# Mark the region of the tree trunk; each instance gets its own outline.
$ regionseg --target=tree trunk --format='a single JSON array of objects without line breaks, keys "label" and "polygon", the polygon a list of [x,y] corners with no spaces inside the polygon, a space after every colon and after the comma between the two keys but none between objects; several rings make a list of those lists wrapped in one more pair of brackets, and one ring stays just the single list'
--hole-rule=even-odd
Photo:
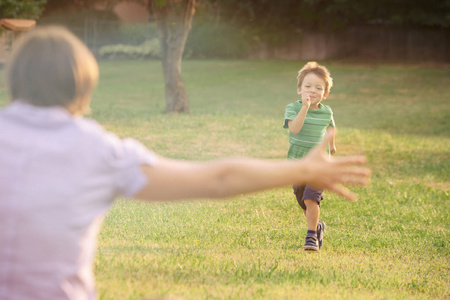
[{"label": "tree trunk", "polygon": [[173,0],[171,1],[151,0],[150,7],[155,17],[159,33],[159,38],[161,49],[162,65],[165,83],[166,109],[166,113],[189,113],[189,107],[188,97],[184,82],[181,73],[181,62],[186,40],[191,27],[193,17],[195,13],[196,0]]}]

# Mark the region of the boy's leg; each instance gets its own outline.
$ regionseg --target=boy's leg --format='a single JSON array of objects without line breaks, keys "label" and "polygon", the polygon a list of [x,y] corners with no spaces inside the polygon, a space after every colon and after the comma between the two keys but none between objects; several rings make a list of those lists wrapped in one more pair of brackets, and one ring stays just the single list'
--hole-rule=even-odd
[{"label": "boy's leg", "polygon": [[321,190],[316,190],[306,186],[294,186],[293,189],[297,199],[298,203],[303,210],[307,221],[308,230],[307,234],[305,238],[305,244],[304,249],[317,251],[322,247],[323,233],[325,227],[325,223],[319,221],[320,211],[320,202],[323,198]]},{"label": "boy's leg", "polygon": [[319,221],[317,227],[317,236],[319,245],[319,249],[322,248],[323,244],[323,240],[324,232],[326,228],[326,224],[322,221]]},{"label": "boy's leg", "polygon": [[306,216],[308,230],[305,238],[305,242],[304,249],[309,250],[317,251],[321,248],[323,239],[323,231],[325,227],[324,223],[319,221],[320,211],[320,203],[323,199],[322,192],[324,191],[314,189],[306,185],[303,195],[302,201],[305,208],[305,218]]},{"label": "boy's leg", "polygon": [[308,250],[317,251],[319,250],[319,240],[317,236],[317,227],[319,220],[320,210],[319,203],[313,200],[309,199],[304,199],[304,201],[306,208],[305,214],[307,223],[308,230],[305,239],[304,250]]},{"label": "boy's leg", "polygon": [[305,214],[307,222],[308,231],[316,231],[317,227],[319,221],[320,211],[319,203],[313,200],[309,199],[305,199],[304,202],[307,209],[306,210]]}]

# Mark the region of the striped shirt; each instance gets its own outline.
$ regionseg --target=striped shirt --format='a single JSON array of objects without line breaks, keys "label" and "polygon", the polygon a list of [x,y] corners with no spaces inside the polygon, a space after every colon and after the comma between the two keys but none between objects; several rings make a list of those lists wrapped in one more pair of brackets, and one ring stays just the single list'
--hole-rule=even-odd
[{"label": "striped shirt", "polygon": [[[335,124],[332,111],[330,107],[319,102],[319,110],[308,110],[304,124],[298,134],[289,133],[289,149],[287,155],[287,159],[296,159],[304,157],[309,151],[312,148],[322,141],[326,133],[327,127],[335,127]],[[295,119],[302,107],[301,101],[297,101],[288,105],[287,106],[285,112],[284,128],[288,129],[288,121]]]}]

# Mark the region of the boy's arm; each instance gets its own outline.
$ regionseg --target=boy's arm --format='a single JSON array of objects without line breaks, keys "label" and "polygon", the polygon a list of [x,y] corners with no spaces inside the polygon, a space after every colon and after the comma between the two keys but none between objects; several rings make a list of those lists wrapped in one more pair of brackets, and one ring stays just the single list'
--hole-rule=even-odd
[{"label": "boy's arm", "polygon": [[333,155],[336,153],[335,138],[335,130],[333,130],[333,133],[330,139],[330,154]]},{"label": "boy's arm", "polygon": [[220,160],[207,163],[194,163],[160,158],[154,166],[143,166],[142,169],[148,179],[148,184],[134,197],[150,201],[163,201],[196,198],[221,198],[273,188],[294,185],[308,184],[317,188],[327,189],[340,195],[350,200],[355,200],[356,196],[340,184],[351,184],[366,185],[370,172],[367,168],[359,166],[366,163],[365,157],[350,157],[334,159],[329,158],[326,152],[332,133],[329,133],[323,143],[310,152],[304,159],[278,162],[250,159],[234,159]]},{"label": "boy's arm", "polygon": [[307,112],[308,112],[311,102],[308,94],[304,94],[306,95],[302,95],[302,106],[299,112],[295,118],[293,120],[289,120],[288,123],[289,131],[293,134],[298,134],[302,128],[304,124]]},{"label": "boy's arm", "polygon": [[333,114],[331,114],[331,118],[328,129],[329,128],[331,127],[334,128],[332,138],[331,136],[330,143],[330,154],[333,155],[336,153],[335,135],[336,131],[335,123],[334,119]]}]

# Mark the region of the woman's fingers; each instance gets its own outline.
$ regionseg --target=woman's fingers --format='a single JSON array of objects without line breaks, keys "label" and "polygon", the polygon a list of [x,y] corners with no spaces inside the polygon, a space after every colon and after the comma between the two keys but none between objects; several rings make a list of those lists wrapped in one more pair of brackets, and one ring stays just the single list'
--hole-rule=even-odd
[{"label": "woman's fingers", "polygon": [[340,185],[336,185],[336,184],[327,188],[329,191],[337,194],[345,198],[349,201],[352,202],[356,202],[357,200],[357,195],[345,187]]},{"label": "woman's fingers", "polygon": [[335,163],[341,165],[362,165],[367,163],[367,159],[365,156],[361,155],[356,155],[358,156],[353,156],[337,157],[333,157]]},{"label": "woman's fingers", "polygon": [[367,163],[367,158],[360,156],[357,157],[349,157],[337,158],[333,161],[338,169],[337,173],[340,173],[342,183],[346,183],[362,185],[367,185],[369,179],[371,175],[370,168],[358,166],[363,165]]},{"label": "woman's fingers", "polygon": [[359,179],[363,182],[368,181],[368,180],[370,177],[371,173],[369,169],[368,168],[360,167],[356,167],[352,166],[354,167],[348,167],[343,170],[342,171],[342,175],[345,176],[349,177],[349,179]]},{"label": "woman's fingers", "polygon": [[333,178],[335,179],[330,179],[330,183],[333,184],[353,185],[363,186],[367,186],[369,182],[369,180],[367,178],[359,176],[351,175],[342,175],[338,177]]}]

